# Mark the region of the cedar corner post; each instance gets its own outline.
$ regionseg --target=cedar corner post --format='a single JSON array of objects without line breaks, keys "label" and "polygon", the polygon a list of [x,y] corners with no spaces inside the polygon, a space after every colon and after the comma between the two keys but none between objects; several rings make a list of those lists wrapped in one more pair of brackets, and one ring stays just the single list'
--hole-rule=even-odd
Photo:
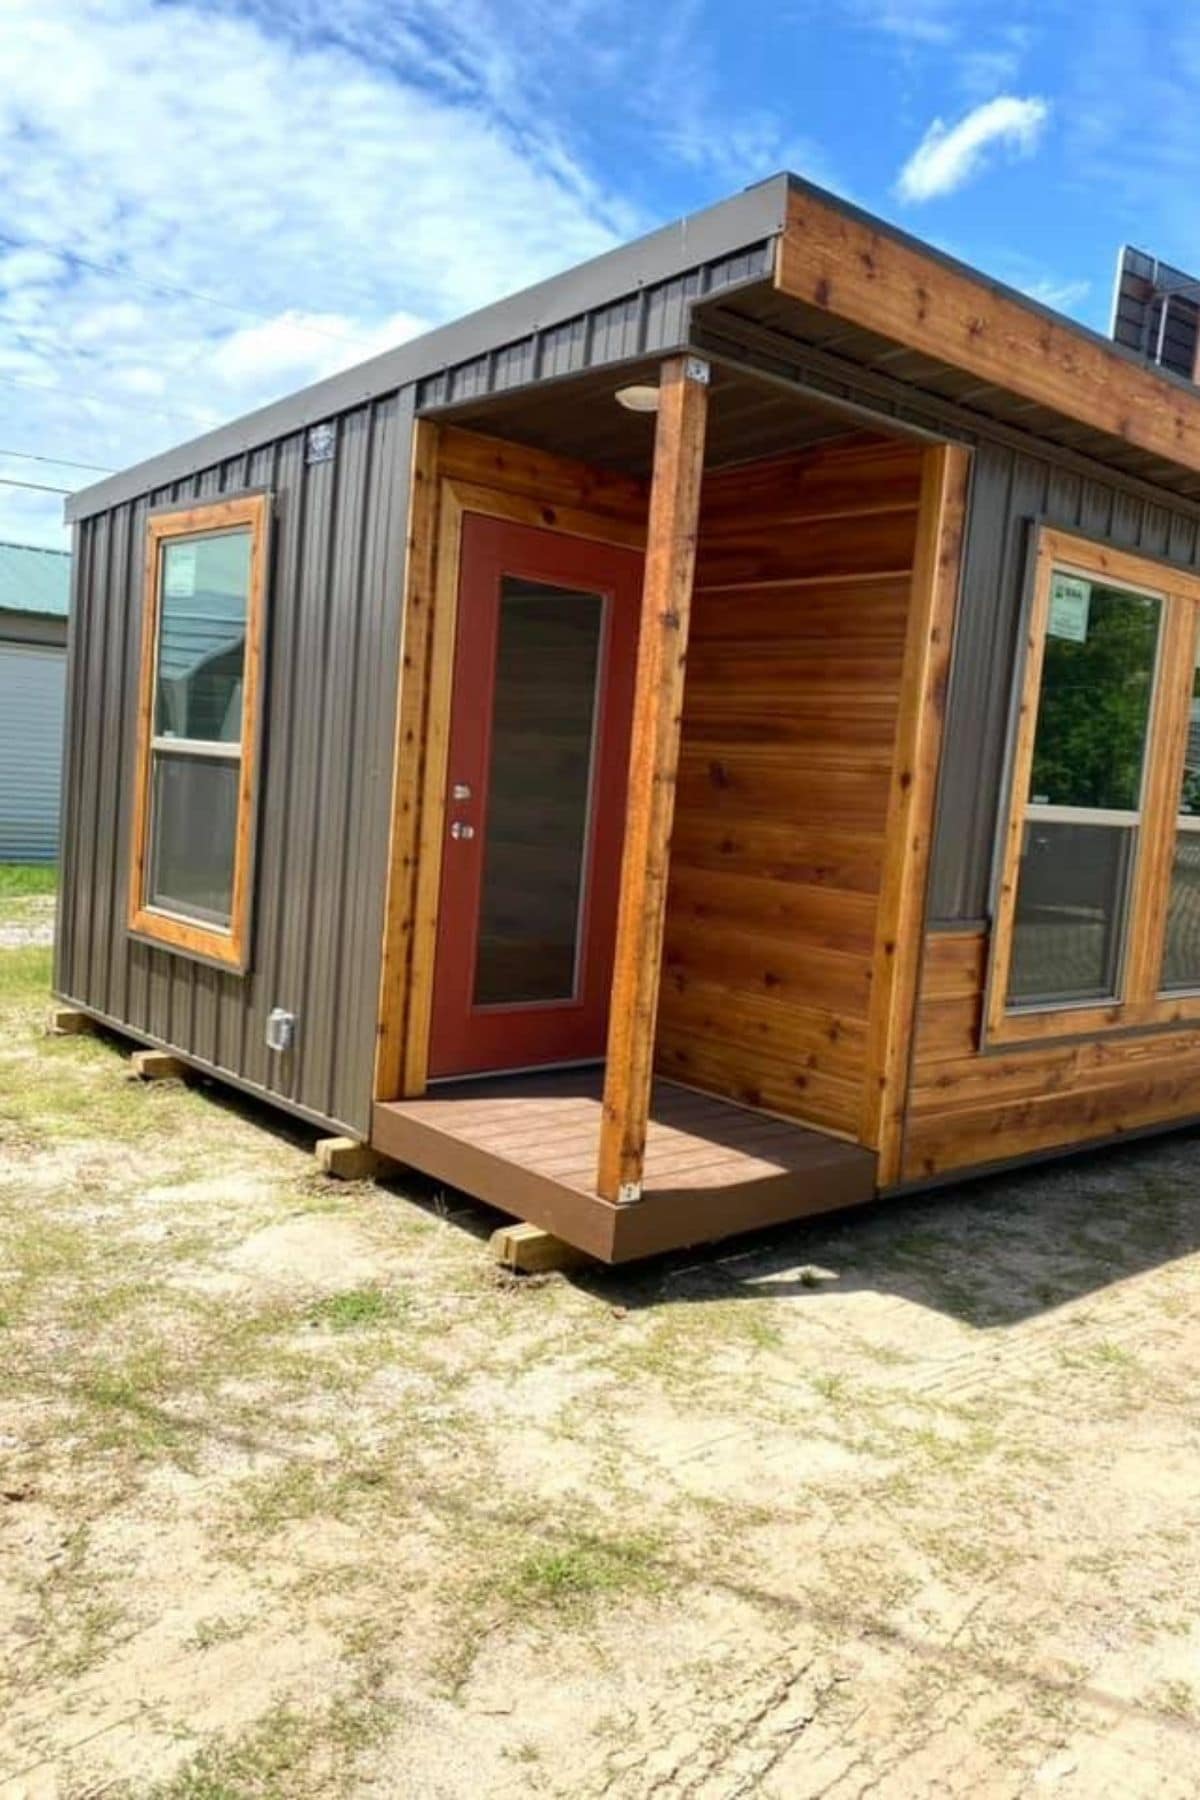
[{"label": "cedar corner post", "polygon": [[662,363],[649,510],[628,785],[628,795],[596,1186],[599,1197],[619,1205],[640,1201],[652,1078],[671,839],[707,417],[709,364],[697,356],[680,354]]}]

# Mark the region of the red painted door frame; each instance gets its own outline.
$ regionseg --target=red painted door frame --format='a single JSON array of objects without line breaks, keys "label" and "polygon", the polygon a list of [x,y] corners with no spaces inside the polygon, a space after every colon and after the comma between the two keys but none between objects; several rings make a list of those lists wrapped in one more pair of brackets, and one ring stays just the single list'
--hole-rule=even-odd
[{"label": "red painted door frame", "polygon": [[[428,1073],[434,1078],[600,1059],[604,1055],[622,853],[643,563],[641,551],[477,514],[463,517],[441,876]],[[480,1006],[473,999],[487,836],[488,788],[502,581],[505,575],[602,596],[605,602],[599,651],[587,837],[584,844],[576,991],[572,999]]]}]

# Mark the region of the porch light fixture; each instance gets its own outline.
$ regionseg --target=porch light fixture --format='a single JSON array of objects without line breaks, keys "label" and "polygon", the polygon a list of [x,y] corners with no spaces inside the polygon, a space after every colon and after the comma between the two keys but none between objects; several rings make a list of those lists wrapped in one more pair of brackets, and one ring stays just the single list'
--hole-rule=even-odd
[{"label": "porch light fixture", "polygon": [[640,384],[632,384],[616,390],[615,397],[619,404],[627,410],[638,413],[654,413],[659,409],[660,391],[658,385]]}]

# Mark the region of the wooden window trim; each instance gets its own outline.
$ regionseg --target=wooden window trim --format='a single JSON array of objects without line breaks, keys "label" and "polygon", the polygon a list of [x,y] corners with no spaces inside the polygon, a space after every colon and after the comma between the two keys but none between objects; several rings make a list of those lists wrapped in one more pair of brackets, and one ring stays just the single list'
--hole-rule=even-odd
[{"label": "wooden window trim", "polygon": [[[127,925],[133,935],[183,955],[215,963],[239,973],[247,971],[255,807],[259,759],[265,596],[271,496],[261,492],[150,514],[146,528],[134,798]],[[164,545],[173,540],[249,526],[251,534],[250,572],[247,608],[239,788],[230,928],[224,931],[146,905],[144,899],[150,828],[154,706],[159,637],[160,577]]]},{"label": "wooden window trim", "polygon": [[[1200,1019],[1200,993],[1163,995],[1159,991],[1180,789],[1200,618],[1200,579],[1171,565],[1044,526],[1037,535],[1032,604],[1024,642],[1024,660],[991,950],[983,1047],[1005,1047],[1191,1024]],[[1052,569],[1062,568],[1161,599],[1163,610],[1148,730],[1137,846],[1131,875],[1121,995],[1113,1001],[1009,1009],[1006,999],[1011,966],[1021,847],[1026,819],[1049,608]]]}]

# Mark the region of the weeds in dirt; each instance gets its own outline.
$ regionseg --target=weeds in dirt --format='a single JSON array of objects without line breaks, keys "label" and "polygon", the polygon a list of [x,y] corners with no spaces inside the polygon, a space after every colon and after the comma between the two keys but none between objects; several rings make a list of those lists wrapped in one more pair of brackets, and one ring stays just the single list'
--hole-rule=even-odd
[{"label": "weeds in dirt", "polygon": [[315,1326],[324,1326],[336,1332],[342,1332],[396,1323],[404,1318],[408,1309],[408,1301],[404,1296],[376,1287],[367,1287],[334,1294],[320,1301],[309,1313],[309,1322]]},{"label": "weeds in dirt", "polygon": [[395,1721],[395,1708],[378,1701],[354,1699],[303,1709],[285,1704],[277,1706],[241,1737],[203,1747],[170,1779],[143,1791],[144,1800],[328,1800],[346,1794],[363,1755],[384,1739]]},{"label": "weeds in dirt", "polygon": [[665,1584],[660,1543],[644,1537],[604,1538],[580,1533],[563,1542],[541,1545],[525,1553],[510,1571],[498,1577],[491,1590],[518,1612],[576,1609],[601,1596],[660,1593]]},{"label": "weeds in dirt", "polygon": [[[1187,1658],[1197,1557],[1190,1480],[1200,1234],[1188,1146],[1131,1151],[1120,1177],[1042,1172],[977,1193],[887,1209],[600,1280],[498,1278],[469,1230],[407,1200],[403,1182],[332,1187],[314,1175],[307,1141],[211,1089],[130,1083],[115,1039],[45,1035],[49,953],[24,945],[0,954],[0,1521],[6,1527],[0,1589],[20,1646],[0,1676],[0,1783],[42,1764],[59,1791],[124,1800],[331,1800],[410,1791],[641,1795],[668,1737],[703,1745],[686,1780],[721,1792],[760,1778],[728,1759],[760,1740],[792,1765],[769,1777],[783,1793],[842,1777],[806,1726],[817,1706],[792,1680],[815,1657],[837,1657],[838,1751],[868,1786],[892,1779],[875,1720],[919,1736],[931,1786],[943,1731],[955,1780],[983,1791],[1038,1759],[1040,1739],[1080,1745],[1080,1791],[1119,1786],[1120,1774],[1088,1765],[1087,1689],[1125,1682],[1108,1722],[1156,1790],[1187,1774],[1197,1698]],[[2,900],[0,924],[47,899],[35,885]],[[1032,1698],[1030,1670],[1070,1671]]]}]

